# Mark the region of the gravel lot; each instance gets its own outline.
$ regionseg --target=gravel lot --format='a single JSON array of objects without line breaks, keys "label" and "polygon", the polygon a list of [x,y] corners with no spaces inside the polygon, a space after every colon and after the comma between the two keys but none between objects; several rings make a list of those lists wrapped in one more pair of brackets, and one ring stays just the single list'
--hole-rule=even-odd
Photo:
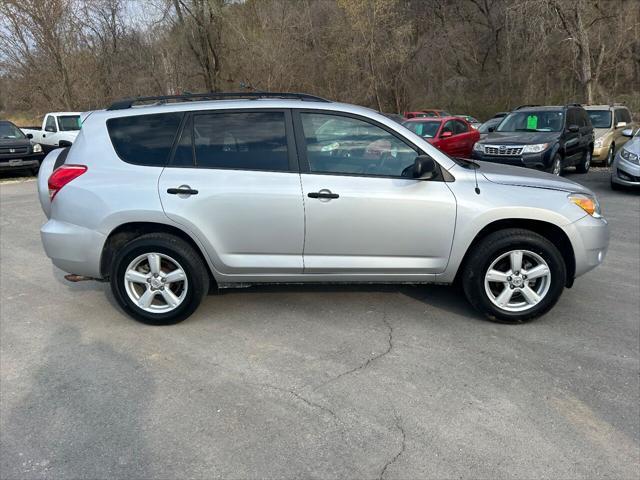
[{"label": "gravel lot", "polygon": [[330,287],[256,287],[208,297],[194,316],[178,326],[155,328],[135,323],[117,309],[107,285],[95,282],[67,283],[44,255],[37,229],[44,221],[33,180],[0,185],[0,380],[1,478],[6,479],[45,478],[545,478],[637,478],[640,473],[639,341],[640,329],[640,195],[610,191],[605,171],[595,171],[585,176],[571,175],[597,192],[612,227],[611,249],[603,266],[579,279],[548,315],[528,325],[502,326],[482,320],[455,290],[444,287],[382,286]]}]

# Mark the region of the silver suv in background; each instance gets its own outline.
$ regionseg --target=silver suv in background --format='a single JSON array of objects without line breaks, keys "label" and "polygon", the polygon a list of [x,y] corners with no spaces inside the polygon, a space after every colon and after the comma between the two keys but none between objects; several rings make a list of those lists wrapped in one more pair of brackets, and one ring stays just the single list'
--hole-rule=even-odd
[{"label": "silver suv in background", "polygon": [[[519,323],[546,313],[576,278],[603,262],[610,232],[593,193],[579,184],[534,170],[450,158],[396,122],[372,110],[301,94],[244,94],[208,94],[121,101],[88,117],[71,149],[50,153],[38,181],[40,199],[48,220],[40,229],[45,251],[58,268],[80,277],[109,280],[117,302],[134,318],[150,324],[171,324],[189,317],[213,285],[222,288],[262,283],[352,282],[405,283],[461,283],[467,299],[483,314],[497,321]],[[162,104],[136,105],[160,100]]]}]

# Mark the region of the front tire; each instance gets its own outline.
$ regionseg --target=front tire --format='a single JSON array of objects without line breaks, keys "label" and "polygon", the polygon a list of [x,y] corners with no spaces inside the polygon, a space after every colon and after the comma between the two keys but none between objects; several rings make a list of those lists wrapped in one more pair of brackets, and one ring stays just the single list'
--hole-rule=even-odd
[{"label": "front tire", "polygon": [[562,174],[562,158],[560,154],[556,153],[554,156],[548,171],[550,173],[557,176],[561,176]]},{"label": "front tire", "polygon": [[209,276],[202,259],[192,246],[179,237],[163,233],[153,233],[143,235],[129,242],[117,252],[111,266],[110,275],[111,289],[116,299],[125,312],[140,322],[153,325],[164,325],[175,324],[188,318],[196,309],[209,289]]},{"label": "front tire", "polygon": [[612,144],[609,149],[608,152],[606,162],[606,166],[609,167],[612,165],[615,154],[615,146]]},{"label": "front tire", "polygon": [[490,234],[474,247],[462,270],[462,283],[466,298],[475,308],[492,321],[503,323],[522,323],[540,316],[550,310],[560,297],[566,282],[566,267],[562,256],[556,247],[544,237],[534,232],[523,229],[505,229]]}]

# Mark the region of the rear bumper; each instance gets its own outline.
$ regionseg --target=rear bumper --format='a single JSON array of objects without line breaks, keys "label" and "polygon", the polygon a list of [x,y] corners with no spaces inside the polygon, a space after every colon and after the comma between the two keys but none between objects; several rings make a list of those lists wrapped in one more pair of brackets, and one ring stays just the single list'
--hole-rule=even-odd
[{"label": "rear bumper", "polygon": [[55,266],[66,272],[97,278],[101,278],[100,265],[101,254],[106,237],[98,232],[65,222],[51,219],[41,227],[41,237],[45,252]]},{"label": "rear bumper", "polygon": [[568,235],[571,241],[573,247],[576,265],[575,273],[575,277],[579,277],[601,264],[605,257],[608,249],[610,232],[608,223],[605,218],[594,218],[588,214],[580,219],[564,227],[565,231]]}]

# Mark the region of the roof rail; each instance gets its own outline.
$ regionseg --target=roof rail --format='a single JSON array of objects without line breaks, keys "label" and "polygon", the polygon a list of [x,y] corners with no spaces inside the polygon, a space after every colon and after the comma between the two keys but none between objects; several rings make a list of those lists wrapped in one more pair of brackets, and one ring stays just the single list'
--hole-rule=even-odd
[{"label": "roof rail", "polygon": [[303,100],[321,102],[331,102],[328,100],[320,97],[302,93],[272,92],[211,92],[207,93],[191,93],[179,95],[154,96],[127,98],[115,101],[111,104],[107,110],[117,110],[128,109],[137,103],[150,102],[154,101],[160,104],[168,103],[170,101],[216,100],[241,98],[252,99],[269,98],[288,99]]},{"label": "roof rail", "polygon": [[512,110],[515,110],[513,111],[525,108],[534,107],[538,107],[541,105],[537,104],[524,104],[526,105],[521,105],[516,107]]},{"label": "roof rail", "polygon": [[623,102],[613,102],[609,104],[609,106],[614,107],[621,106],[625,106],[625,103]]}]

